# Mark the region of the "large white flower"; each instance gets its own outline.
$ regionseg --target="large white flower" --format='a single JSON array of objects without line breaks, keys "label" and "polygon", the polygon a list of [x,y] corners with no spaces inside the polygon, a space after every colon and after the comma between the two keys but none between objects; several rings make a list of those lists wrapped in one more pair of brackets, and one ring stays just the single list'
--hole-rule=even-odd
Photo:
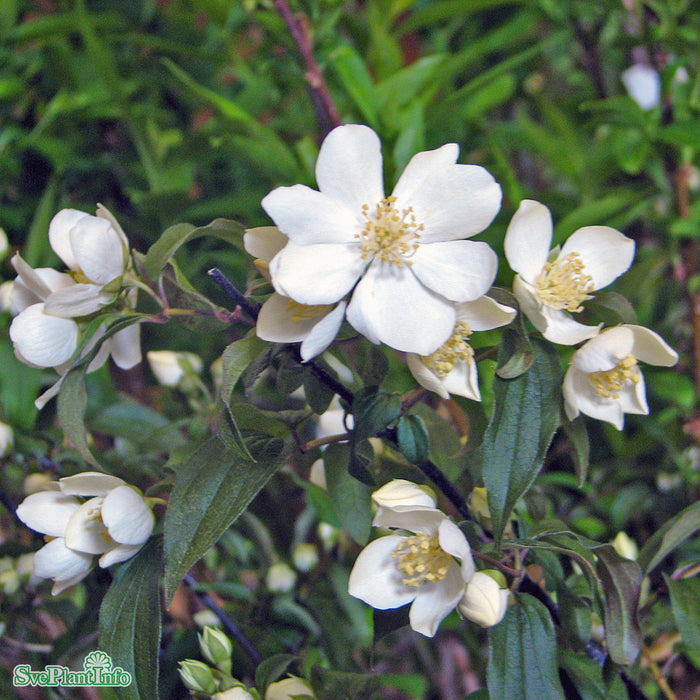
[{"label": "large white flower", "polygon": [[615,229],[605,226],[587,226],[575,231],[561,247],[550,250],[553,231],[551,215],[547,207],[533,200],[523,200],[510,223],[505,238],[505,253],[511,267],[517,274],[514,281],[514,292],[524,312],[536,328],[550,341],[566,345],[573,345],[593,337],[599,332],[599,326],[589,326],[576,322],[570,314],[580,312],[591,293],[606,286],[628,269],[634,256],[635,243]]},{"label": "large white flower", "polygon": [[456,305],[456,322],[452,335],[441,347],[428,356],[422,356],[412,353],[406,355],[407,364],[415,379],[424,387],[447,399],[450,394],[459,395],[477,401],[481,400],[478,384],[478,374],[473,350],[467,341],[472,332],[490,330],[510,323],[517,313],[514,309],[501,304],[488,297],[484,296],[476,300]]},{"label": "large white flower", "polygon": [[[345,316],[346,302],[342,301],[336,305],[331,304],[313,305],[302,304],[275,291],[261,307],[256,324],[256,334],[263,340],[280,343],[301,343],[300,354],[304,361],[311,359],[324,351],[335,339]],[[247,230],[243,237],[246,251],[255,256],[258,269],[269,279],[268,264],[274,257],[288,242],[288,238],[275,227],[262,227]]]},{"label": "large white flower", "polygon": [[653,365],[672,366],[678,361],[678,355],[653,331],[637,325],[622,325],[605,330],[587,342],[574,353],[564,379],[563,391],[567,416],[571,421],[581,413],[612,423],[617,429],[622,429],[624,422],[624,413],[639,414],[648,414],[644,379],[637,360]]},{"label": "large white flower", "polygon": [[372,522],[376,526],[402,529],[414,535],[393,534],[381,537],[367,545],[360,553],[350,574],[349,594],[380,610],[397,608],[410,603],[409,620],[413,629],[428,637],[434,636],[440,623],[459,603],[466,585],[474,574],[475,569],[469,545],[462,531],[438,509],[422,506],[398,506],[390,508],[381,507]]},{"label": "large white flower", "polygon": [[28,527],[52,538],[34,557],[35,574],[43,578],[51,578],[55,582],[52,591],[54,595],[83,579],[94,566],[94,555],[100,555],[99,566],[104,567],[128,559],[141,549],[153,530],[154,518],[151,510],[141,494],[118,477],[94,472],[85,472],[74,476],[61,479],[50,489],[31,494],[17,507],[17,515]]},{"label": "large white flower", "polygon": [[487,171],[479,166],[456,164],[459,150],[455,143],[412,157],[389,198],[384,195],[381,147],[377,134],[366,126],[348,125],[335,128],[322,143],[316,166],[317,191],[303,185],[275,188],[261,203],[280,230],[289,237],[289,243],[271,260],[270,269],[274,286],[279,293],[307,306],[334,304],[352,292],[346,316],[355,329],[374,343],[382,342],[396,349],[428,355],[450,337],[455,323],[454,302],[472,301],[487,292],[497,272],[497,256],[486,243],[463,240],[485,230],[499,210],[502,190]]}]

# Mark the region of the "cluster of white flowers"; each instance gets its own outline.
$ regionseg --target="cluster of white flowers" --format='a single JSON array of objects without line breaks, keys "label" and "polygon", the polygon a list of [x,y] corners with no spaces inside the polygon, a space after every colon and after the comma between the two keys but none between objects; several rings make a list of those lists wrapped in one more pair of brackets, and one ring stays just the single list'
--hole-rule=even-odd
[{"label": "cluster of white flowers", "polygon": [[[457,164],[458,146],[453,143],[412,157],[390,196],[384,196],[381,149],[378,136],[367,126],[347,125],[334,129],[323,142],[316,165],[317,191],[303,185],[276,188],[261,203],[276,225],[247,231],[244,244],[276,291],[263,306],[256,326],[259,337],[274,342],[301,342],[301,357],[307,361],[327,349],[345,321],[368,340],[405,352],[408,367],[419,384],[447,399],[451,393],[480,401],[475,354],[468,341],[472,333],[508,325],[518,312],[486,296],[495,278],[499,259],[487,243],[465,240],[487,228],[500,208],[501,189],[490,174],[479,166]],[[537,201],[523,200],[507,229],[505,255],[515,273],[514,292],[521,309],[547,340],[567,346],[590,341],[574,354],[564,385],[566,411],[570,420],[582,412],[622,428],[624,413],[648,413],[644,385],[636,360],[670,367],[678,356],[655,332],[629,325],[602,330],[602,324],[590,327],[573,319],[594,292],[606,286],[628,269],[634,256],[634,241],[608,226],[587,226],[576,231],[561,248],[550,250],[553,228],[549,210]]]},{"label": "cluster of white flowers", "polygon": [[486,573],[476,571],[469,544],[459,527],[437,508],[435,499],[427,489],[398,478],[384,485],[371,496],[378,508],[372,524],[377,527],[390,528],[402,532],[384,535],[368,544],[359,555],[350,574],[349,593],[377,609],[391,609],[410,604],[409,621],[411,628],[428,637],[434,636],[441,622],[449,613],[458,608],[464,616],[483,626],[491,626],[500,622],[507,609],[508,592]]},{"label": "cluster of white flowers", "polygon": [[[51,268],[32,268],[16,253],[11,262],[18,275],[13,283],[9,300],[10,311],[16,315],[10,327],[10,334],[16,356],[25,363],[35,367],[52,367],[61,375],[65,374],[79,346],[86,318],[115,303],[122,293],[122,279],[131,266],[127,237],[108,209],[98,205],[96,217],[74,209],[64,209],[54,216],[49,227],[49,241],[54,251],[68,268],[67,272],[59,272]],[[130,326],[118,332],[103,342],[87,371],[94,371],[103,365],[110,355],[119,367],[127,369],[141,361],[139,331],[137,326]],[[60,380],[37,400],[36,405],[41,408],[60,388]],[[83,355],[91,351],[105,332],[102,327],[82,349]],[[128,307],[134,307],[135,289],[121,296]]]},{"label": "cluster of white flowers", "polygon": [[95,556],[99,556],[99,566],[103,568],[128,559],[138,552],[151,535],[155,521],[151,508],[138,490],[117,477],[97,472],[84,472],[45,484],[44,489],[29,495],[17,508],[17,517],[30,528],[45,535],[48,542],[34,556],[34,574],[40,577],[53,579],[54,583],[52,591],[55,595],[83,579],[94,566]]}]

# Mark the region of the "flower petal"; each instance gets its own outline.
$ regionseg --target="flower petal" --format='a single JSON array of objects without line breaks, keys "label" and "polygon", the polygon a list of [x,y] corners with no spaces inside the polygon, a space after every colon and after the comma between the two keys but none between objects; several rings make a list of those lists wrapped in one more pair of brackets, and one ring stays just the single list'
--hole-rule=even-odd
[{"label": "flower petal", "polygon": [[329,309],[326,305],[315,307],[298,304],[289,298],[274,292],[271,297],[261,306],[256,325],[256,334],[262,339],[270,342],[285,343],[299,342],[305,339],[314,327]]},{"label": "flower petal", "polygon": [[626,324],[622,327],[629,329],[633,333],[634,343],[632,351],[636,358],[641,361],[651,365],[670,367],[676,364],[678,360],[678,354],[656,333],[644,327],[636,325]]},{"label": "flower petal", "polygon": [[381,143],[376,133],[367,126],[350,124],[337,127],[326,136],[320,149],[316,165],[316,178],[319,189],[323,194],[344,205],[357,216],[361,212],[362,206],[366,204],[373,208],[384,196],[382,165]]},{"label": "flower petal", "polygon": [[73,513],[79,508],[80,504],[77,499],[69,495],[55,491],[40,491],[26,497],[18,506],[16,512],[17,517],[26,525],[33,530],[52,537],[63,537],[68,522]]},{"label": "flower petal", "polygon": [[579,255],[584,264],[584,273],[592,277],[595,290],[601,289],[609,284],[629,268],[634,257],[635,251],[635,245],[634,241],[615,229],[605,226],[588,226],[575,231],[563,245],[558,257],[561,259],[574,252]]},{"label": "flower petal", "polygon": [[81,283],[53,292],[45,300],[45,313],[64,318],[72,318],[89,315],[99,310],[113,301],[115,295],[102,293],[100,285],[86,284]]},{"label": "flower petal", "polygon": [[348,303],[343,301],[336,306],[333,310],[324,317],[315,325],[301,345],[300,352],[301,358],[305,362],[320,354],[330,346],[336,337],[345,317],[345,311]]},{"label": "flower petal", "polygon": [[414,353],[407,353],[405,358],[407,365],[413,376],[419,384],[430,391],[432,391],[444,399],[449,399],[449,393],[442,379],[429,368],[420,356]]},{"label": "flower petal", "polygon": [[57,538],[48,543],[34,554],[34,574],[43,578],[51,578],[57,581],[68,581],[76,578],[81,579],[92,569],[93,559],[92,555],[71,550],[67,547],[63,538]]},{"label": "flower petal", "polygon": [[443,385],[449,394],[460,396],[476,401],[481,401],[481,398],[478,383],[478,374],[476,362],[472,361],[458,361],[446,376],[442,378]]},{"label": "flower petal", "polygon": [[290,243],[270,262],[270,271],[275,289],[279,293],[303,304],[314,305],[335,303],[347,294],[355,285],[366,265],[362,258],[360,244],[338,245],[334,244],[322,245],[298,245]]},{"label": "flower petal", "polygon": [[29,362],[39,367],[53,367],[67,362],[75,352],[78,342],[78,327],[74,320],[56,317],[44,313],[44,303],[39,303],[28,307],[13,320],[9,330],[10,336],[19,354]]},{"label": "flower petal", "polygon": [[102,520],[106,526],[111,537],[120,544],[133,545],[142,545],[151,535],[155,522],[153,514],[141,495],[132,488],[125,485],[113,489],[105,498],[102,507]]},{"label": "flower petal", "polygon": [[574,345],[595,337],[599,333],[602,323],[597,326],[590,326],[576,322],[567,312],[549,307],[545,305],[541,307],[541,316],[546,324],[545,328],[541,331],[546,339],[552,342],[564,345]]},{"label": "flower petal", "polygon": [[395,349],[427,356],[439,348],[451,335],[455,322],[455,310],[453,304],[423,286],[407,266],[401,267],[375,260],[356,287],[347,310],[347,319],[355,329],[374,343],[382,342]]},{"label": "flower petal", "polygon": [[464,582],[468,582],[474,574],[475,568],[469,544],[464,534],[456,524],[447,518],[440,525],[438,529],[438,535],[440,547],[449,554],[459,559],[462,563],[461,572]]},{"label": "flower petal", "polygon": [[498,261],[496,253],[485,242],[463,241],[448,241],[448,242],[420,245],[411,260],[413,264],[411,268],[416,277],[429,289],[455,302],[464,302],[471,301],[485,294],[492,284],[497,273]]},{"label": "flower petal", "polygon": [[624,426],[624,414],[620,403],[612,399],[606,399],[597,395],[586,373],[582,372],[574,366],[570,366],[564,378],[563,389],[567,416],[571,421],[581,412],[593,418],[611,423],[619,430]]},{"label": "flower petal", "polygon": [[523,200],[520,204],[507,229],[504,244],[506,257],[511,268],[531,285],[535,284],[547,261],[552,240],[553,228],[551,216],[548,208],[540,203],[532,200]]},{"label": "flower petal", "polygon": [[604,331],[584,344],[581,348],[574,353],[571,363],[584,373],[589,373],[613,369],[619,361],[632,353],[634,345],[634,333],[625,326],[618,326]]},{"label": "flower petal", "polygon": [[464,592],[465,584],[459,568],[456,564],[449,567],[446,577],[435,583],[425,583],[418,587],[418,591],[409,613],[410,626],[414,630],[428,637],[433,637],[443,619],[456,608]]},{"label": "flower petal", "polygon": [[122,369],[129,369],[140,363],[142,358],[141,352],[140,331],[140,323],[134,323],[113,335],[107,342],[109,343],[109,351],[115,364]]},{"label": "flower petal", "polygon": [[101,568],[106,568],[114,564],[127,560],[136,554],[143,546],[143,544],[133,545],[127,545],[119,544],[100,556],[98,563]]},{"label": "flower petal", "polygon": [[403,582],[403,575],[396,566],[396,559],[392,556],[396,548],[405,538],[398,535],[388,535],[380,538],[370,543],[360,552],[350,573],[348,591],[350,595],[363,601],[372,607],[381,610],[397,608],[407,604],[416,598],[417,588],[406,586]]},{"label": "flower petal", "polygon": [[83,496],[105,496],[113,489],[126,484],[123,480],[115,476],[94,471],[92,472],[84,472],[71,476],[59,479],[60,488],[63,493]]},{"label": "flower petal", "polygon": [[487,296],[482,296],[474,300],[458,304],[456,308],[456,315],[457,321],[465,321],[472,331],[482,331],[494,329],[508,324],[514,319],[517,313],[515,309],[499,303]]},{"label": "flower petal", "polygon": [[110,223],[122,242],[123,248],[128,250],[129,246],[128,240],[121,226],[111,212],[102,204],[98,203],[96,209],[96,216],[106,220]]},{"label": "flower petal", "polygon": [[429,535],[437,533],[441,523],[447,519],[444,513],[438,509],[429,506],[413,505],[398,506],[388,508],[379,506],[372,523],[376,527],[396,528],[416,533],[423,532]]},{"label": "flower petal", "polygon": [[100,497],[94,497],[82,504],[72,515],[67,524],[64,535],[66,546],[77,551],[92,554],[100,554],[110,550],[114,545],[100,516],[100,509],[104,499]]},{"label": "flower petal", "polygon": [[77,221],[71,229],[69,235],[71,245],[78,267],[91,282],[101,285],[106,284],[123,274],[127,264],[126,254],[121,238],[107,219],[91,216],[85,216]]},{"label": "flower petal", "polygon": [[244,245],[246,252],[256,258],[264,260],[268,262],[287,244],[288,240],[287,236],[280,231],[276,226],[264,226],[251,229],[247,229],[244,234]]},{"label": "flower petal", "polygon": [[66,265],[70,269],[77,269],[78,265],[70,240],[70,231],[77,222],[86,217],[91,217],[85,212],[72,209],[63,209],[56,214],[51,220],[48,233],[50,245],[54,251]]}]

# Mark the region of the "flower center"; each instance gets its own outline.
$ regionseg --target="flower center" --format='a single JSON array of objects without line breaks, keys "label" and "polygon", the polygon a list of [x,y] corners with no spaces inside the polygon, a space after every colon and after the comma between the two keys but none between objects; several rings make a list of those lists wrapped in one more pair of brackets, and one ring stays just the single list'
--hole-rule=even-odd
[{"label": "flower center", "polygon": [[402,268],[404,262],[408,265],[412,265],[412,261],[406,259],[411,257],[419,247],[418,240],[424,227],[416,221],[412,207],[399,210],[394,206],[396,199],[393,195],[381,200],[372,212],[369,205],[365,204],[362,208],[362,213],[366,222],[362,231],[354,236],[362,242],[362,259],[378,258]]},{"label": "flower center", "polygon": [[102,522],[101,513],[101,504],[92,508],[88,512],[88,520],[98,522],[104,526],[98,530],[98,533],[103,539],[106,543],[111,543],[114,541],[109,534],[107,529]]},{"label": "flower center", "polygon": [[605,398],[620,399],[620,391],[624,384],[628,382],[638,383],[640,380],[640,374],[637,368],[636,358],[633,354],[629,354],[628,356],[618,362],[614,368],[609,370],[589,373],[588,377],[594,388],[595,394]]},{"label": "flower center", "polygon": [[404,585],[415,587],[427,582],[436,582],[445,578],[453,559],[440,547],[437,535],[429,536],[419,531],[415,536],[404,537],[391,555],[399,560],[396,565],[399,571],[405,575],[402,581]]},{"label": "flower center", "polygon": [[328,305],[305,305],[289,299],[285,307],[285,311],[289,313],[293,322],[297,323],[317,317],[326,313],[331,307]]},{"label": "flower center", "polygon": [[578,253],[573,252],[562,258],[551,262],[547,262],[537,281],[537,294],[544,304],[556,309],[565,309],[571,312],[580,312],[582,308],[581,304],[589,298],[589,293],[595,290],[592,277],[584,273],[584,264]]},{"label": "flower center", "polygon": [[450,338],[437,350],[430,355],[422,358],[425,364],[431,369],[440,377],[445,377],[453,369],[455,364],[460,361],[466,361],[469,363],[473,362],[474,351],[466,341],[471,332],[469,325],[465,321],[460,321],[456,325]]}]

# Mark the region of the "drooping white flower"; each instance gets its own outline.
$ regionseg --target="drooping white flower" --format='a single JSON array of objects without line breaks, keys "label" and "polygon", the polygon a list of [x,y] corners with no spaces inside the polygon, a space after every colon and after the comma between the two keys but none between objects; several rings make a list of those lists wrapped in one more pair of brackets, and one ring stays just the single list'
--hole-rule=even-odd
[{"label": "drooping white flower", "polygon": [[397,608],[410,603],[409,620],[411,628],[428,637],[434,636],[440,623],[458,604],[463,594],[465,586],[471,579],[475,570],[469,544],[460,529],[441,510],[423,506],[399,506],[392,508],[380,508],[373,521],[374,526],[395,528],[413,533],[409,535],[393,534],[381,537],[367,545],[360,553],[350,574],[349,594],[380,610]]},{"label": "drooping white flower", "polygon": [[[344,319],[347,302],[342,301],[336,305],[330,304],[312,305],[302,304],[275,291],[260,309],[256,324],[256,334],[263,340],[280,343],[301,343],[300,354],[304,361],[309,360],[326,350],[336,337]],[[247,251],[256,257],[256,266],[269,279],[269,263],[274,257],[288,242],[288,238],[275,227],[262,227],[248,230],[244,235],[244,244]]]},{"label": "drooping white flower", "polygon": [[648,65],[640,63],[636,63],[622,73],[621,78],[624,85],[631,98],[644,110],[648,110],[655,107],[660,103],[661,95],[661,80],[658,72],[652,67]]},{"label": "drooping white flower", "polygon": [[551,215],[546,206],[531,200],[523,200],[508,227],[505,239],[505,253],[511,267],[516,273],[513,290],[524,312],[536,328],[550,341],[566,345],[573,345],[593,337],[599,332],[599,326],[587,326],[574,320],[570,314],[580,312],[591,293],[606,286],[628,269],[634,256],[635,243],[615,229],[605,226],[587,226],[575,231],[561,247],[550,250],[553,231]]},{"label": "drooping white flower", "polygon": [[128,559],[141,549],[153,530],[154,518],[151,510],[141,494],[117,477],[95,472],[86,472],[59,480],[57,489],[40,491],[29,495],[17,508],[17,516],[30,528],[53,538],[35,554],[35,572],[39,577],[54,579],[54,595],[84,578],[94,566],[94,555],[100,555],[99,566],[104,567]]},{"label": "drooping white flower", "polygon": [[265,700],[292,700],[298,697],[303,698],[314,698],[313,691],[306,681],[296,676],[292,676],[271,684],[267,688],[265,694]]},{"label": "drooping white flower", "polygon": [[490,627],[499,623],[503,618],[507,610],[509,594],[509,590],[500,586],[494,578],[484,571],[477,571],[467,585],[458,607],[463,616],[482,627]]},{"label": "drooping white flower", "polygon": [[678,354],[664,342],[662,338],[652,331],[641,326],[625,324],[605,330],[587,342],[573,354],[564,380],[563,391],[567,416],[571,421],[582,413],[597,419],[609,422],[619,429],[623,427],[625,413],[638,414],[648,414],[644,379],[637,362],[669,367],[678,361]]},{"label": "drooping white flower", "polygon": [[477,401],[481,401],[476,363],[473,356],[473,350],[467,341],[472,332],[490,330],[510,323],[517,313],[514,309],[501,304],[484,295],[477,300],[456,305],[456,322],[452,335],[441,347],[427,357],[411,353],[406,354],[406,362],[415,379],[424,387],[447,399],[450,394],[459,395]]},{"label": "drooping white flower", "polygon": [[313,306],[333,304],[352,293],[346,316],[355,329],[374,343],[382,342],[399,350],[428,355],[448,339],[455,325],[454,302],[472,301],[487,292],[496,274],[497,256],[486,243],[463,240],[485,230],[500,208],[501,189],[490,174],[480,166],[456,164],[459,149],[455,143],[412,157],[389,198],[384,195],[381,147],[377,134],[365,125],[346,125],[335,128],[323,141],[316,165],[317,191],[302,185],[276,188],[264,198],[261,204],[290,242],[269,263],[274,289],[299,303]]}]

